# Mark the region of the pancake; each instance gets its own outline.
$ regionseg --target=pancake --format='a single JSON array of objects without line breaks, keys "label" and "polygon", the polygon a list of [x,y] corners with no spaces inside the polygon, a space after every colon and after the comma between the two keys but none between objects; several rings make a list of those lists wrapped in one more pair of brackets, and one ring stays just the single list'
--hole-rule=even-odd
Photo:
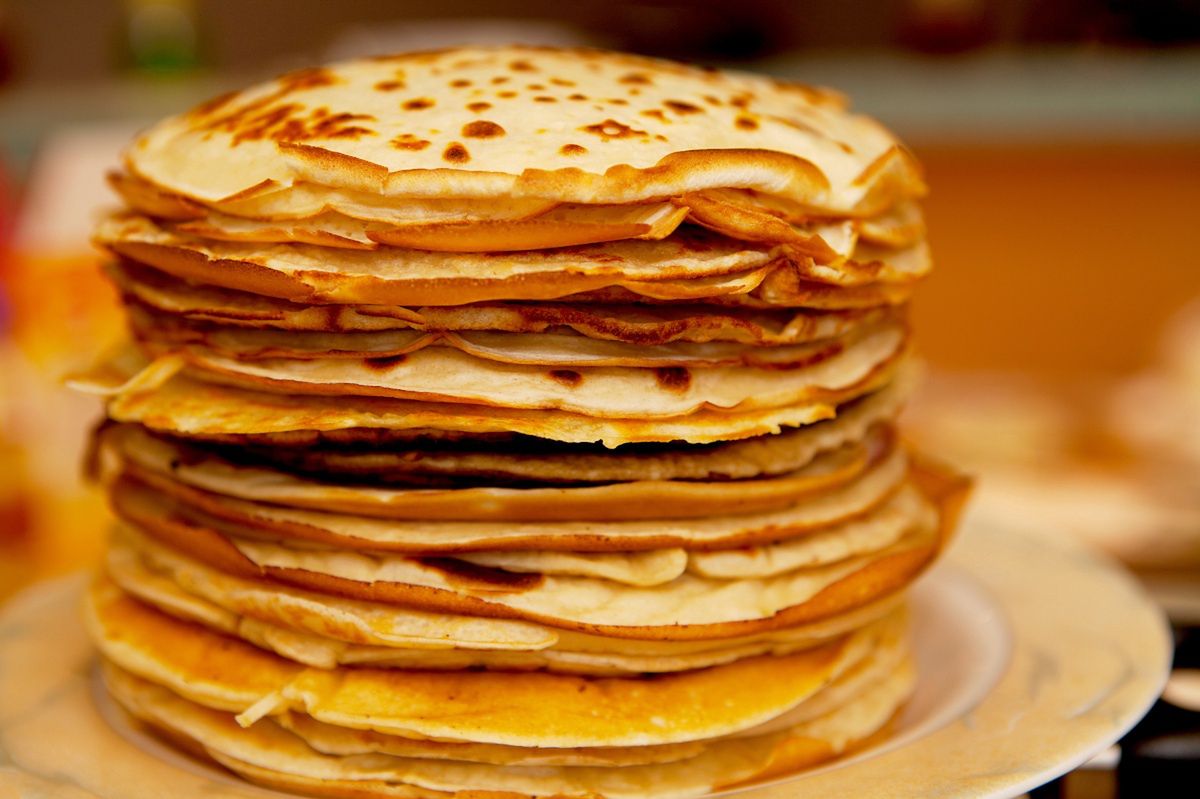
[{"label": "pancake", "polygon": [[516,333],[493,331],[434,331],[407,329],[348,333],[259,329],[187,321],[171,316],[146,311],[134,304],[127,308],[133,337],[147,346],[200,347],[223,357],[245,360],[268,358],[307,359],[332,358],[384,358],[409,354],[428,347],[451,348],[472,356],[501,363],[574,367],[580,366],[687,367],[745,366],[772,369],[794,369],[828,356],[845,345],[845,341],[879,323],[850,328],[842,336],[768,347],[732,342],[673,342],[655,345],[596,339],[570,332]]},{"label": "pancake", "polygon": [[[299,71],[202,105],[185,114],[166,119],[142,134],[124,156],[128,170],[150,183],[195,202],[218,205],[311,184],[395,198],[539,199],[581,203],[633,203],[717,188],[750,188],[801,206],[866,217],[901,198],[919,195],[924,188],[915,164],[894,138],[873,121],[846,113],[844,100],[831,93],[756,77],[709,72],[660,61],[596,51],[566,51],[511,47],[405,55]],[[433,140],[421,134],[433,129],[445,132]]]},{"label": "pancake", "polygon": [[[673,237],[659,241],[617,240],[608,243],[510,253],[484,252],[445,253],[419,249],[388,248],[372,251],[330,248],[307,243],[266,243],[197,238],[163,227],[148,217],[123,212],[104,219],[94,233],[94,242],[115,254],[184,279],[301,302],[402,305],[419,304],[455,305],[498,299],[545,300],[618,286],[650,298],[679,300],[751,293],[768,277],[782,272],[795,280],[852,287],[894,283],[900,291],[929,271],[929,255],[923,242],[895,252],[864,242],[847,258],[823,266],[783,245],[772,247],[723,238],[698,228],[681,228]],[[805,305],[775,295],[774,303]],[[785,298],[799,300],[804,294],[797,289]]]},{"label": "pancake", "polygon": [[835,618],[758,635],[707,642],[631,642],[593,637],[517,622],[419,612],[382,604],[343,599],[225,575],[126,527],[117,530],[106,560],[106,574],[123,590],[166,613],[230,634],[305,665],[330,669],[345,665],[444,670],[487,669],[510,671],[538,670],[606,676],[671,672],[703,668],[763,654],[785,654],[820,645],[880,618],[896,606],[898,597],[890,597]]},{"label": "pancake", "polygon": [[801,405],[750,411],[701,411],[681,417],[646,419],[605,419],[560,411],[499,408],[489,406],[407,401],[380,397],[355,397],[352,403],[343,397],[305,396],[253,391],[192,379],[178,373],[182,365],[178,360],[161,359],[153,370],[137,352],[124,351],[71,382],[76,389],[109,396],[105,411],[116,421],[140,423],[153,430],[190,437],[264,435],[302,432],[307,434],[358,429],[385,430],[425,434],[432,430],[481,436],[512,433],[568,443],[598,442],[610,447],[631,443],[680,441],[699,444],[771,434],[834,417],[837,406],[877,390],[892,382],[900,362],[843,391],[832,391]]},{"label": "pancake", "polygon": [[437,482],[453,480],[462,485],[484,480],[497,484],[528,481],[562,485],[633,480],[737,480],[781,474],[806,466],[819,452],[835,449],[864,438],[870,428],[894,418],[904,398],[904,386],[894,384],[876,393],[839,407],[834,418],[775,434],[713,445],[631,445],[614,450],[513,437],[498,442],[481,439],[445,440],[436,435],[421,437],[389,437],[382,431],[361,431],[338,434],[298,434],[294,436],[227,436],[195,440],[204,445],[228,448],[247,463],[264,463],[298,474],[372,484]]},{"label": "pancake", "polygon": [[248,361],[228,358],[196,345],[174,348],[155,343],[150,354],[156,358],[177,357],[187,375],[268,391],[300,394],[373,396],[436,402],[455,402],[521,409],[552,409],[592,416],[626,419],[683,416],[702,410],[752,410],[794,405],[861,389],[895,366],[906,351],[908,334],[902,325],[893,324],[866,331],[845,346],[822,350],[812,363],[789,369],[760,369],[744,367],[683,368],[590,367],[564,370],[482,360],[450,348],[428,348],[401,356],[361,359],[332,358],[301,360],[269,358]]},{"label": "pancake", "polygon": [[861,324],[869,324],[893,313],[890,309],[821,312],[800,310],[751,311],[707,305],[576,305],[561,303],[482,303],[463,306],[430,306],[420,307],[333,305],[305,305],[256,294],[185,282],[160,271],[125,261],[107,263],[106,272],[134,308],[157,311],[181,318],[235,326],[318,332],[369,332],[391,330],[460,331],[493,331],[515,333],[560,333],[568,331],[594,339],[651,346],[680,342],[703,343],[722,341],[769,346],[796,344],[836,337]]},{"label": "pancake", "polygon": [[[136,426],[120,426],[103,431],[100,444],[134,477],[155,485],[170,479],[211,493],[285,506],[399,519],[594,520],[699,517],[717,514],[746,513],[784,507],[851,481],[891,449],[895,435],[887,428],[876,429],[865,441],[849,443],[822,453],[797,470],[766,479],[733,481],[637,481],[572,488],[552,487],[502,488],[461,486],[444,489],[398,489],[319,482],[263,467],[244,465],[152,436]],[[571,469],[569,457],[560,462],[560,468]]]},{"label": "pancake", "polygon": [[481,520],[474,521],[381,519],[353,514],[303,509],[247,500],[193,488],[176,481],[143,474],[140,480],[125,474],[110,487],[110,499],[117,514],[136,524],[198,526],[269,538],[297,540],[330,547],[425,554],[442,554],[494,550],[541,550],[583,552],[636,551],[682,546],[694,549],[741,547],[802,535],[865,514],[889,498],[907,479],[907,456],[899,449],[887,453],[857,478],[840,487],[813,496],[782,509],[751,513],[681,519],[588,521],[552,519],[545,522]]},{"label": "pancake", "polygon": [[[235,639],[165,615],[126,596],[111,584],[100,580],[92,590],[87,610],[88,625],[104,656],[122,668],[206,706],[240,714],[244,724],[291,708],[335,725],[409,737],[562,748],[585,746],[638,746],[700,740],[745,730],[791,710],[866,656],[889,629],[889,619],[832,643],[790,655],[749,658],[711,668],[645,679],[609,678],[593,679],[546,673],[442,672],[354,669],[332,672],[306,668]],[[687,714],[660,715],[664,707],[689,707]],[[494,712],[493,702],[522,712]]]}]

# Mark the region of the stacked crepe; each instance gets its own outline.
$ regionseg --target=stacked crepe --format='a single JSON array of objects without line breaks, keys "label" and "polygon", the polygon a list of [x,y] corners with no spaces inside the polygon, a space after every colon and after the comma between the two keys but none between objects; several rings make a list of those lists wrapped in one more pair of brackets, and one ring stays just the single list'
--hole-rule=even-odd
[{"label": "stacked crepe", "polygon": [[104,571],[92,589],[87,613],[112,695],[131,714],[174,741],[260,784],[332,796],[685,797],[793,770],[837,755],[881,736],[915,686],[902,595],[947,543],[965,481],[906,450],[893,425],[907,386],[905,303],[929,265],[919,207],[922,182],[911,156],[885,131],[827,91],[603,52],[510,48],[409,54],[306,70],[210,102],[151,128],[133,143],[112,183],[128,207],[102,222],[97,234],[129,312],[132,344],[96,370],[87,383],[109,394],[95,461],[118,519]]}]

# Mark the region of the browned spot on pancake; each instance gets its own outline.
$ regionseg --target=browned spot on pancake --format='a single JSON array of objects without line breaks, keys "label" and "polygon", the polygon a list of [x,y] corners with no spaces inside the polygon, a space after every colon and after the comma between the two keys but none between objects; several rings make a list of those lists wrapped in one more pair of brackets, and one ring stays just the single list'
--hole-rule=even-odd
[{"label": "browned spot on pancake", "polygon": [[468,87],[472,85],[472,81],[468,79],[459,78],[461,79],[456,79],[450,82],[449,86],[453,88],[463,88]]},{"label": "browned spot on pancake", "polygon": [[646,131],[636,129],[610,118],[598,123],[581,127],[581,131],[600,136],[603,140],[631,138],[648,135]]},{"label": "browned spot on pancake", "polygon": [[660,386],[665,389],[682,393],[690,387],[691,377],[689,370],[683,367],[662,367],[655,369],[655,377]]},{"label": "browned spot on pancake", "polygon": [[378,371],[386,371],[400,364],[404,363],[407,359],[407,355],[403,354],[399,354],[391,356],[363,359],[363,365],[370,369]]},{"label": "browned spot on pancake", "polygon": [[415,98],[405,101],[401,106],[406,110],[424,110],[433,107],[435,103],[434,99],[425,97]]},{"label": "browned spot on pancake", "polygon": [[581,155],[586,153],[587,151],[586,147],[577,144],[569,143],[564,145],[560,149],[560,153],[563,155]]},{"label": "browned spot on pancake", "polygon": [[541,95],[534,97],[534,101],[541,103],[556,103],[558,100],[554,97],[546,95]]},{"label": "browned spot on pancake", "polygon": [[464,163],[470,161],[470,153],[464,145],[458,142],[452,142],[445,150],[442,155],[443,159],[452,163]]},{"label": "browned spot on pancake", "polygon": [[704,109],[702,107],[683,101],[669,99],[664,101],[664,105],[671,110],[681,115],[688,115],[698,113],[703,113]]},{"label": "browned spot on pancake", "polygon": [[267,139],[285,142],[298,142],[317,139],[356,138],[365,135],[375,135],[373,131],[355,123],[359,121],[374,121],[372,115],[344,113],[332,114],[327,108],[321,107],[304,114],[304,106],[297,103],[287,103],[243,117],[228,128],[233,134],[232,144],[236,145],[242,142]]},{"label": "browned spot on pancake", "polygon": [[517,92],[509,90],[498,92],[497,97],[505,99],[509,99],[513,98],[517,96]]},{"label": "browned spot on pancake", "polygon": [[622,98],[608,98],[605,102],[615,105],[621,106],[625,106],[629,104],[628,101]]},{"label": "browned spot on pancake", "polygon": [[551,78],[550,83],[557,86],[566,87],[573,87],[577,84],[575,82],[567,79],[557,78]]},{"label": "browned spot on pancake", "polygon": [[532,83],[527,85],[527,89],[531,91],[544,91],[546,87],[544,84],[538,83]]},{"label": "browned spot on pancake", "polygon": [[738,116],[735,120],[735,125],[738,129],[745,130],[757,130],[760,124],[752,117],[743,114]]},{"label": "browned spot on pancake", "polygon": [[470,103],[465,107],[472,112],[479,113],[487,110],[492,107],[491,103],[479,101],[481,102],[474,102]]},{"label": "browned spot on pancake", "polygon": [[512,71],[521,72],[534,72],[538,71],[536,67],[527,61],[522,59],[511,61],[509,67]]},{"label": "browned spot on pancake", "polygon": [[307,89],[331,85],[337,82],[335,75],[325,67],[306,68],[287,73],[278,77],[277,81],[290,90]]},{"label": "browned spot on pancake", "polygon": [[589,98],[587,96],[581,93],[573,93],[568,95],[567,99],[573,101],[585,101]]},{"label": "browned spot on pancake", "polygon": [[583,382],[583,378],[582,374],[575,370],[557,369],[548,372],[549,377],[559,383],[571,388],[577,387]]},{"label": "browned spot on pancake", "polygon": [[501,85],[510,81],[512,79],[507,76],[498,76],[492,78],[490,82],[494,85]]},{"label": "browned spot on pancake", "polygon": [[738,108],[744,109],[748,107],[754,95],[746,94],[738,95],[730,99],[730,104]]},{"label": "browned spot on pancake", "polygon": [[631,72],[619,78],[619,82],[624,84],[645,85],[651,85],[652,81],[650,77],[644,73]]},{"label": "browned spot on pancake", "polygon": [[666,136],[661,134],[656,134],[654,138],[659,141],[663,142],[667,142],[668,140]]},{"label": "browned spot on pancake", "polygon": [[425,567],[437,570],[451,583],[465,588],[489,591],[516,591],[527,590],[537,587],[545,580],[541,574],[509,572],[501,569],[479,565],[449,557],[427,557],[418,560]]},{"label": "browned spot on pancake", "polygon": [[390,143],[394,147],[402,150],[419,151],[425,149],[432,143],[428,140],[422,139],[412,134],[400,134],[393,138]]},{"label": "browned spot on pancake", "polygon": [[657,119],[666,123],[668,120],[664,112],[660,109],[651,109],[640,112],[641,115]]},{"label": "browned spot on pancake", "polygon": [[711,95],[703,95],[704,100],[711,105],[715,106],[719,106],[723,105],[721,100],[715,96]]},{"label": "browned spot on pancake", "polygon": [[406,84],[404,81],[392,79],[377,82],[374,86],[375,89],[381,91],[393,91],[405,88]]},{"label": "browned spot on pancake", "polygon": [[463,136],[469,138],[491,138],[505,136],[505,129],[496,123],[486,120],[475,120],[463,126],[462,131]]},{"label": "browned spot on pancake", "polygon": [[238,96],[239,91],[230,91],[199,104],[190,111],[188,115],[197,116],[205,116],[214,112],[228,103]]}]

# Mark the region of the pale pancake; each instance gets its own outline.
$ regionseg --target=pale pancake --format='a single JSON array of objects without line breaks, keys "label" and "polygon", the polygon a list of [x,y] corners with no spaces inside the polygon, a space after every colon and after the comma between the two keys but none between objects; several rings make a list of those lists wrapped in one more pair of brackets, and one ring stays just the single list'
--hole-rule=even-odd
[{"label": "pale pancake", "polygon": [[722,411],[768,409],[825,399],[874,382],[906,353],[908,335],[903,325],[892,324],[865,331],[847,346],[811,364],[784,370],[743,367],[683,368],[590,367],[564,370],[485,361],[448,348],[429,348],[393,358],[295,360],[274,358],[246,361],[228,358],[194,345],[175,348],[144,342],[156,358],[179,358],[186,373],[199,378],[281,393],[389,398],[473,404],[518,409],[546,409],[619,419],[639,419],[682,416],[709,409]]},{"label": "pale pancake", "polygon": [[[100,580],[91,591],[86,614],[89,628],[104,656],[122,668],[206,706],[239,713],[245,723],[288,710],[300,710],[326,723],[411,737],[548,747],[635,746],[700,740],[745,730],[788,712],[865,657],[888,628],[884,621],[839,641],[791,655],[749,658],[712,668],[661,676],[655,679],[587,678],[545,673],[441,672],[364,669],[317,670],[306,668],[198,625],[176,620],[128,597],[111,584]],[[688,708],[686,713],[664,714],[664,708]]]},{"label": "pale pancake", "polygon": [[[865,242],[850,257],[823,266],[783,245],[773,246],[740,242],[693,228],[684,228],[668,239],[657,241],[630,240],[510,253],[479,252],[449,253],[415,249],[386,248],[377,251],[337,250],[312,244],[262,243],[201,239],[162,227],[147,217],[124,213],[106,218],[95,230],[94,241],[114,253],[184,279],[301,302],[401,305],[456,305],[495,299],[549,300],[616,286],[653,299],[676,300],[749,294],[777,273],[818,286],[904,292],[930,269],[929,255],[924,242],[895,252]],[[806,293],[796,289],[783,296],[777,288],[762,301],[804,306]]]},{"label": "pale pancake", "polygon": [[[871,462],[883,459],[894,444],[894,433],[888,428],[875,429],[864,441],[849,443],[819,454],[802,468],[766,479],[734,481],[639,481],[570,488],[548,487],[511,488],[465,487],[442,489],[391,489],[307,479],[262,466],[241,465],[203,450],[154,437],[138,426],[117,426],[102,431],[99,444],[135,478],[159,487],[172,480],[212,493],[284,506],[398,519],[431,519],[592,520],[677,518],[753,512],[790,506],[809,496],[843,485],[861,474]],[[571,469],[570,459],[563,460],[562,468]]]},{"label": "pale pancake", "polygon": [[211,205],[278,191],[303,183],[395,197],[520,199],[533,197],[563,202],[630,203],[716,188],[749,188],[825,211],[871,215],[896,200],[924,191],[917,166],[889,133],[869,119],[847,113],[840,96],[760,77],[704,71],[672,63],[613,53],[511,47],[418,53],[303,70],[214,100],[159,123],[136,139],[125,158],[128,170],[155,185]]},{"label": "pale pancake", "polygon": [[589,338],[572,332],[520,333],[489,331],[433,331],[409,329],[347,333],[285,330],[216,325],[148,311],[137,302],[126,306],[132,335],[149,346],[198,346],[224,357],[246,360],[266,358],[310,359],[319,358],[382,358],[409,354],[428,347],[448,347],[478,358],[504,363],[572,367],[584,366],[687,367],[745,366],[776,369],[796,368],[812,362],[845,345],[844,340],[858,331],[852,329],[840,337],[767,347],[737,342],[674,342],[656,345]]},{"label": "pale pancake", "polygon": [[537,550],[583,552],[640,551],[682,546],[691,549],[718,549],[772,542],[810,533],[862,515],[885,501],[906,480],[907,454],[897,448],[849,483],[779,510],[690,519],[587,521],[556,520],[541,522],[377,519],[358,515],[279,506],[217,494],[148,475],[150,482],[122,477],[109,488],[114,511],[126,519],[141,526],[196,525],[246,535],[310,542],[310,546],[440,555],[493,550]]},{"label": "pale pancake", "polygon": [[305,305],[271,297],[183,281],[158,270],[122,260],[106,264],[105,271],[123,293],[127,303],[182,317],[228,325],[317,332],[362,332],[415,329],[430,331],[496,331],[514,333],[559,333],[571,331],[590,338],[649,346],[681,342],[704,343],[723,341],[764,346],[781,346],[837,337],[859,325],[874,322],[893,312],[889,309],[820,312],[801,310],[753,311],[707,305],[574,305],[562,303],[482,303],[464,306],[434,306],[418,307],[339,305]]},{"label": "pale pancake", "polygon": [[900,597],[894,595],[841,616],[758,635],[711,641],[645,641],[615,640],[517,622],[424,613],[390,605],[351,600],[225,575],[126,526],[118,527],[106,559],[106,573],[121,589],[165,612],[237,636],[296,661],[319,668],[353,665],[445,670],[462,669],[536,670],[599,675],[658,673],[702,668],[762,654],[784,654],[821,645],[883,617],[897,606]]}]

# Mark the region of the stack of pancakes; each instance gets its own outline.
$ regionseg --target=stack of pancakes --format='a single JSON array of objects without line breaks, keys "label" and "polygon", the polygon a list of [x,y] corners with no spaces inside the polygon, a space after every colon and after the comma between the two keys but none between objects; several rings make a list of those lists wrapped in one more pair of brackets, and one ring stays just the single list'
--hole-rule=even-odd
[{"label": "stack of pancakes", "polygon": [[602,52],[509,48],[409,54],[302,71],[210,102],[152,128],[133,143],[112,183],[128,207],[102,222],[97,234],[129,312],[132,343],[89,378],[110,395],[95,458],[119,522],[87,609],[112,694],[131,714],[173,740],[261,784],[335,796],[684,797],[793,770],[874,740],[910,695],[915,679],[905,634],[904,589],[946,545],[965,481],[908,452],[895,431],[910,340],[903,307],[929,264],[918,205],[924,187],[911,156],[884,130],[828,91]]}]

